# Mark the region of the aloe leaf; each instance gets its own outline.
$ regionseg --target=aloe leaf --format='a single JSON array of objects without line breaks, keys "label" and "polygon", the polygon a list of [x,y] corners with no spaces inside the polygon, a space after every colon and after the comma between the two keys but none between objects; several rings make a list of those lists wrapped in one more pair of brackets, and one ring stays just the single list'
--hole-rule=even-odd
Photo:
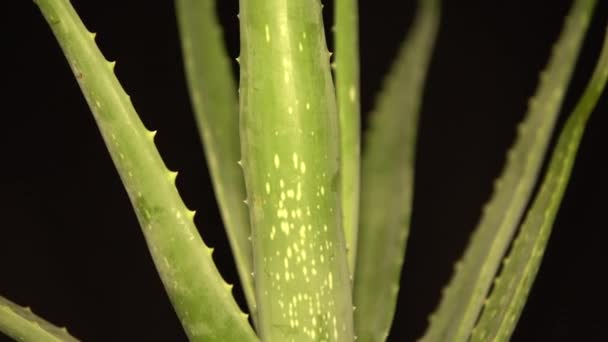
[{"label": "aloe leaf", "polygon": [[444,293],[437,310],[431,317],[429,327],[422,341],[463,341],[467,340],[482,308],[483,302],[502,259],[522,216],[532,192],[570,77],[595,4],[595,0],[578,0],[574,2],[545,72],[541,75],[541,79],[536,95],[532,98],[524,122],[519,126],[517,141],[508,154],[507,162],[500,179],[496,182],[493,196],[484,208],[481,220],[473,235],[462,260],[457,265],[455,273]]},{"label": "aloe leaf", "polygon": [[551,232],[554,221],[570,177],[577,151],[589,117],[604,89],[608,75],[608,35],[606,35],[599,61],[589,83],[577,105],[563,128],[554,151],[546,174],[538,194],[527,214],[510,253],[504,260],[504,267],[499,277],[495,278],[493,291],[486,301],[478,323],[472,332],[471,341],[508,341],[522,312],[525,302],[538,270]]},{"label": "aloe leaf", "polygon": [[43,319],[33,313],[30,308],[24,308],[0,296],[0,331],[10,337],[17,341],[30,342],[72,342],[78,340],[70,335],[65,328],[60,328],[55,326]]},{"label": "aloe leaf", "polygon": [[224,223],[246,299],[253,318],[255,319],[255,298],[252,275],[253,267],[251,244],[249,240],[250,232],[248,212],[247,207],[242,203],[246,196],[242,171],[237,163],[240,159],[240,141],[239,136],[237,87],[233,78],[231,67],[222,37],[222,31],[216,16],[216,2],[212,0],[176,0],[176,11],[179,27],[184,61],[191,99],[200,135],[202,139],[207,162]]},{"label": "aloe leaf", "polygon": [[360,175],[360,103],[359,66],[358,19],[358,5],[356,0],[336,0],[335,5],[335,57],[334,68],[338,111],[340,127],[341,189],[343,222],[349,265],[352,277],[356,262],[356,255],[359,207]]},{"label": "aloe leaf", "polygon": [[204,244],[193,223],[194,212],[189,210],[182,201],[174,185],[176,173],[167,170],[153,142],[154,133],[147,130],[136,113],[128,96],[122,89],[113,72],[114,63],[106,61],[94,42],[94,34],[87,31],[74,9],[67,0],[36,0],[38,5],[56,37],[83,92],[132,203],[161,279],[190,341],[256,341],[255,335],[231,294],[231,286],[225,283],[212,260],[212,250]]},{"label": "aloe leaf", "polygon": [[241,55],[240,100],[241,147],[253,236],[253,248],[259,335],[265,341],[353,341],[351,286],[341,217],[339,141],[338,117],[323,26],[320,1],[316,0],[285,1],[281,0],[241,1],[240,8]]},{"label": "aloe leaf", "polygon": [[359,341],[383,341],[387,338],[394,315],[411,215],[413,186],[415,146],[418,117],[426,73],[431,57],[439,23],[440,10],[439,1],[431,0],[420,0],[418,12],[409,36],[404,42],[395,63],[389,73],[375,109],[372,113],[362,158],[361,191],[361,220],[357,261],[354,285],[355,323],[356,334]]}]

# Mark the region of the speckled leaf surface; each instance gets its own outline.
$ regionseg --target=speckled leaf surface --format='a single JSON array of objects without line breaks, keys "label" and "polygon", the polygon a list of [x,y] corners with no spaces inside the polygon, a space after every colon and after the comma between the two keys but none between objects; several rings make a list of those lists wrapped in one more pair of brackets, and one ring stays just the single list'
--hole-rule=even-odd
[{"label": "speckled leaf surface", "polygon": [[267,0],[255,1],[241,0],[239,13],[241,38],[240,110],[242,153],[253,235],[254,264],[259,333],[264,341],[353,341],[351,289],[341,217],[338,117],[322,20],[320,1],[314,0],[292,1]]}]

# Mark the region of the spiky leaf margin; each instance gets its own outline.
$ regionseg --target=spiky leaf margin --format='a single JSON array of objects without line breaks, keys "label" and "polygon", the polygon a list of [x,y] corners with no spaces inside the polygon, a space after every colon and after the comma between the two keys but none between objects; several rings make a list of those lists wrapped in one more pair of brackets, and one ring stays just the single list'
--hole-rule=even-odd
[{"label": "spiky leaf margin", "polygon": [[246,299],[253,318],[255,321],[255,298],[252,275],[253,267],[251,243],[248,239],[251,234],[247,207],[243,204],[246,194],[242,170],[237,164],[240,159],[240,149],[237,89],[222,36],[222,30],[217,20],[215,0],[176,0],[176,11],[181,40],[185,69],[189,87],[190,96],[203,145],[215,192]]},{"label": "spiky leaf margin", "polygon": [[606,35],[599,61],[589,83],[577,105],[563,128],[559,138],[542,185],[534,202],[527,214],[510,253],[504,260],[504,267],[499,277],[495,279],[494,289],[486,302],[481,316],[472,334],[471,341],[509,341],[525,304],[528,294],[536,276],[551,232],[554,221],[570,177],[577,153],[588,119],[605,87],[608,76],[608,35]]},{"label": "spiky leaf margin", "polygon": [[430,317],[430,324],[422,340],[426,342],[448,340],[458,342],[467,340],[478,317],[489,289],[506,250],[519,223],[530,197],[537,178],[550,137],[586,31],[595,5],[595,0],[576,0],[567,17],[564,28],[556,45],[546,70],[541,75],[541,80],[535,96],[531,99],[528,111],[522,124],[518,128],[518,136],[514,145],[508,154],[507,162],[501,176],[495,184],[494,194],[484,208],[480,222],[475,230],[462,260],[457,263],[453,277],[445,290],[437,311]]},{"label": "spiky leaf margin", "polygon": [[87,30],[68,0],[35,0],[55,35],[84,94],[134,208],[155,264],[167,292],[185,330],[191,341],[253,341],[258,340],[247,321],[247,315],[242,313],[231,294],[232,286],[225,283],[212,260],[212,249],[204,244],[193,222],[194,213],[185,206],[179,195],[174,183],[177,173],[168,171],[153,143],[155,133],[146,129],[134,109],[129,97],[123,90],[113,72],[114,64],[105,60],[94,41],[94,35]]},{"label": "spiky leaf margin", "polygon": [[26,342],[77,342],[78,340],[70,335],[66,328],[60,328],[53,325],[47,321],[34,314],[31,309],[22,307],[0,296],[0,331],[17,341]]},{"label": "spiky leaf margin", "polygon": [[410,222],[414,180],[414,165],[418,118],[427,71],[430,62],[439,24],[440,4],[435,0],[419,0],[419,7],[411,32],[403,44],[395,63],[389,73],[375,109],[371,115],[370,129],[367,134],[362,158],[361,209],[358,253],[354,284],[355,330],[359,341],[384,341],[388,336],[395,311]]}]

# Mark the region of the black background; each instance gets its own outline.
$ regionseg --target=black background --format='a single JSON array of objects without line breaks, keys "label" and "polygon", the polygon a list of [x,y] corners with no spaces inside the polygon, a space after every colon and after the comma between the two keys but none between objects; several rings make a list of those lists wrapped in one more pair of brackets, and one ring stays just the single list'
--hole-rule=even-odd
[{"label": "black background", "polygon": [[[80,91],[49,28],[32,1],[12,1],[2,9],[2,82],[0,134],[0,293],[57,324],[66,325],[74,336],[89,341],[182,341],[186,338],[160,283],[126,195]],[[437,303],[440,293],[480,214],[481,206],[488,198],[514,136],[516,123],[521,119],[571,1],[538,1],[445,1],[441,27],[423,104],[418,150],[414,214],[398,306],[390,341],[412,341],[423,333],[428,315]],[[188,207],[198,210],[196,221],[206,242],[215,248],[215,260],[230,283],[238,282],[217,209],[191,113],[184,77],[172,1],[72,1],[89,29],[98,33],[97,42],[108,59],[117,61],[116,73],[148,128],[158,129],[156,143],[169,169],[181,171],[176,183]],[[592,117],[540,271],[513,341],[606,341],[605,314],[608,302],[604,280],[606,254],[604,232],[608,227],[605,212],[607,190],[605,156],[608,96],[603,97]],[[374,95],[411,20],[415,1],[376,2],[363,1],[360,6],[363,107],[366,112],[372,107]],[[608,3],[600,1],[561,114],[569,113],[593,69],[608,18]],[[237,0],[218,2],[232,58],[238,55]],[[329,3],[324,10],[329,23],[332,9]],[[241,291],[235,290],[238,301],[243,304]]]}]

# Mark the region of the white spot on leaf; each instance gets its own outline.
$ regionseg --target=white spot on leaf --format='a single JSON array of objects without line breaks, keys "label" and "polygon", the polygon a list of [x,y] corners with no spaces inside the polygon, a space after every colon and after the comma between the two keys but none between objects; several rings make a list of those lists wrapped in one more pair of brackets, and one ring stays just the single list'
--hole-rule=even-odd
[{"label": "white spot on leaf", "polygon": [[270,43],[270,34],[269,27],[266,23],[265,28],[265,36],[267,44],[269,41]]}]

